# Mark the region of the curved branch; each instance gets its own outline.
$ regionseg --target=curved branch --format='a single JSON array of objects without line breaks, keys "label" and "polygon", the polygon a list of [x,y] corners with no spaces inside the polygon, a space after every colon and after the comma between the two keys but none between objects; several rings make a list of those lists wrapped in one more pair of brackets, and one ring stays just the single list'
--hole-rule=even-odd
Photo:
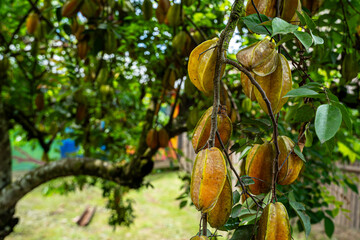
[{"label": "curved branch", "polygon": [[65,158],[67,159],[52,162],[38,168],[29,172],[19,179],[2,189],[0,193],[0,212],[12,207],[25,195],[40,185],[46,182],[60,177],[84,175],[97,177],[117,183],[124,186],[129,186],[133,188],[139,188],[141,185],[143,177],[149,172],[145,170],[148,167],[153,168],[143,161],[141,166],[138,166],[138,169],[129,168],[127,163],[112,163],[97,159],[83,158]]}]

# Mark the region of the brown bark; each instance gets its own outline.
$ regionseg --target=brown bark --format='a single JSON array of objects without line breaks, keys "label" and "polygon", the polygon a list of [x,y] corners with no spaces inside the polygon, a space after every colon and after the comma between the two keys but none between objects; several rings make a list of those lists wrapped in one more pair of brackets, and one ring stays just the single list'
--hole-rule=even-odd
[{"label": "brown bark", "polygon": [[[9,138],[7,122],[3,107],[2,101],[0,98],[0,158],[0,192],[6,186],[11,183],[12,172],[11,169],[11,150]],[[18,219],[13,217],[15,211],[16,210],[12,207],[0,210],[0,239],[2,239],[10,233],[12,232],[13,228],[17,223]],[[1,89],[0,92],[1,94]]]},{"label": "brown bark", "polygon": [[25,195],[38,186],[46,182],[60,177],[84,175],[98,177],[117,183],[123,186],[128,186],[132,188],[139,188],[141,185],[143,177],[147,175],[152,168],[152,166],[148,165],[146,161],[141,161],[136,169],[130,169],[128,163],[124,164],[120,163],[112,163],[97,159],[83,158],[69,158],[49,163],[25,174],[22,178],[8,185],[0,191],[0,213],[3,209],[7,209],[13,207]]}]

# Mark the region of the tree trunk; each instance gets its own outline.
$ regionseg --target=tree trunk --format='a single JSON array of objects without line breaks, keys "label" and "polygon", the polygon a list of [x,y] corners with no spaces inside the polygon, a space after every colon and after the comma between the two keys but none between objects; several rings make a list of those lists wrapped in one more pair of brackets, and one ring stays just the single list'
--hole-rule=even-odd
[{"label": "tree trunk", "polygon": [[[11,167],[11,148],[9,138],[7,122],[3,107],[2,101],[0,99],[0,192],[4,188],[11,183],[12,174]],[[6,209],[0,209],[0,239],[3,239],[9,234],[13,231],[13,227],[18,223],[18,219],[13,217],[14,216],[15,208],[10,208]]]}]

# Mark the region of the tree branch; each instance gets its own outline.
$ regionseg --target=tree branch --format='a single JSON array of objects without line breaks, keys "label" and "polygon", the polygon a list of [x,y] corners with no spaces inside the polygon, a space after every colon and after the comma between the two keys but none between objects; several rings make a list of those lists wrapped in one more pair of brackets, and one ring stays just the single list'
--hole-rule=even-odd
[{"label": "tree branch", "polygon": [[241,13],[244,9],[243,1],[236,0],[233,5],[229,20],[224,30],[221,32],[219,40],[217,44],[217,58],[215,68],[214,81],[213,79],[214,87],[214,94],[213,109],[211,119],[211,128],[209,140],[209,147],[213,147],[215,141],[215,137],[217,128],[217,114],[220,102],[220,88],[221,68],[223,63],[224,65],[226,58],[225,60],[224,52],[228,47],[229,42],[231,39],[237,24],[239,18]]},{"label": "tree branch", "polygon": [[138,166],[141,171],[134,169],[128,168],[128,164],[106,162],[102,160],[86,158],[65,158],[67,159],[52,162],[47,164],[27,173],[21,178],[2,189],[0,193],[0,212],[12,207],[25,195],[40,185],[46,182],[60,177],[84,175],[97,177],[117,183],[124,186],[128,186],[134,188],[140,188],[143,178],[149,171],[143,171],[145,166]]},{"label": "tree branch", "polygon": [[[211,118],[211,125],[210,136],[208,141],[209,145],[209,148],[213,147],[215,142],[215,137],[217,130],[217,116],[220,103],[220,88],[221,70],[222,66],[225,62],[225,52],[228,47],[229,43],[231,39],[237,24],[239,18],[241,13],[244,9],[244,1],[236,0],[233,5],[231,13],[229,19],[225,28],[221,33],[219,39],[217,43],[217,57],[215,67],[215,72],[213,82],[214,87],[214,91],[213,108]],[[206,233],[207,225],[207,215],[203,213],[203,219],[205,219],[203,222],[203,233]]]}]

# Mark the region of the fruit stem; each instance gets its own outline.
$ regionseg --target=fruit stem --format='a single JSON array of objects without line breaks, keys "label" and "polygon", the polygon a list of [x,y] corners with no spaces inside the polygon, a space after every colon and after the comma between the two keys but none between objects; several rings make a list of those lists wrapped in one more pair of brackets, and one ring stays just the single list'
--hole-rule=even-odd
[{"label": "fruit stem", "polygon": [[203,225],[202,223],[203,227],[202,230],[202,234],[203,236],[207,236],[207,213],[203,213],[202,217]]},{"label": "fruit stem", "polygon": [[276,151],[273,167],[272,189],[272,193],[273,192],[271,201],[276,200],[277,200],[276,195],[276,185],[277,175],[276,173],[278,169],[278,161],[280,153],[280,149],[279,149],[277,137],[278,137],[278,125],[271,107],[271,104],[267,97],[265,92],[249,71],[235,61],[229,59],[225,59],[225,63],[233,66],[247,75],[252,84],[257,88],[261,95],[267,106],[268,111],[270,119],[271,119],[273,128],[273,140],[275,145]]},{"label": "fruit stem", "polygon": [[[279,17],[280,17],[280,4],[281,0],[276,0],[276,16]],[[282,35],[278,34],[278,42],[282,41],[281,40],[281,36]],[[281,53],[281,47],[278,48],[278,53]]]}]

